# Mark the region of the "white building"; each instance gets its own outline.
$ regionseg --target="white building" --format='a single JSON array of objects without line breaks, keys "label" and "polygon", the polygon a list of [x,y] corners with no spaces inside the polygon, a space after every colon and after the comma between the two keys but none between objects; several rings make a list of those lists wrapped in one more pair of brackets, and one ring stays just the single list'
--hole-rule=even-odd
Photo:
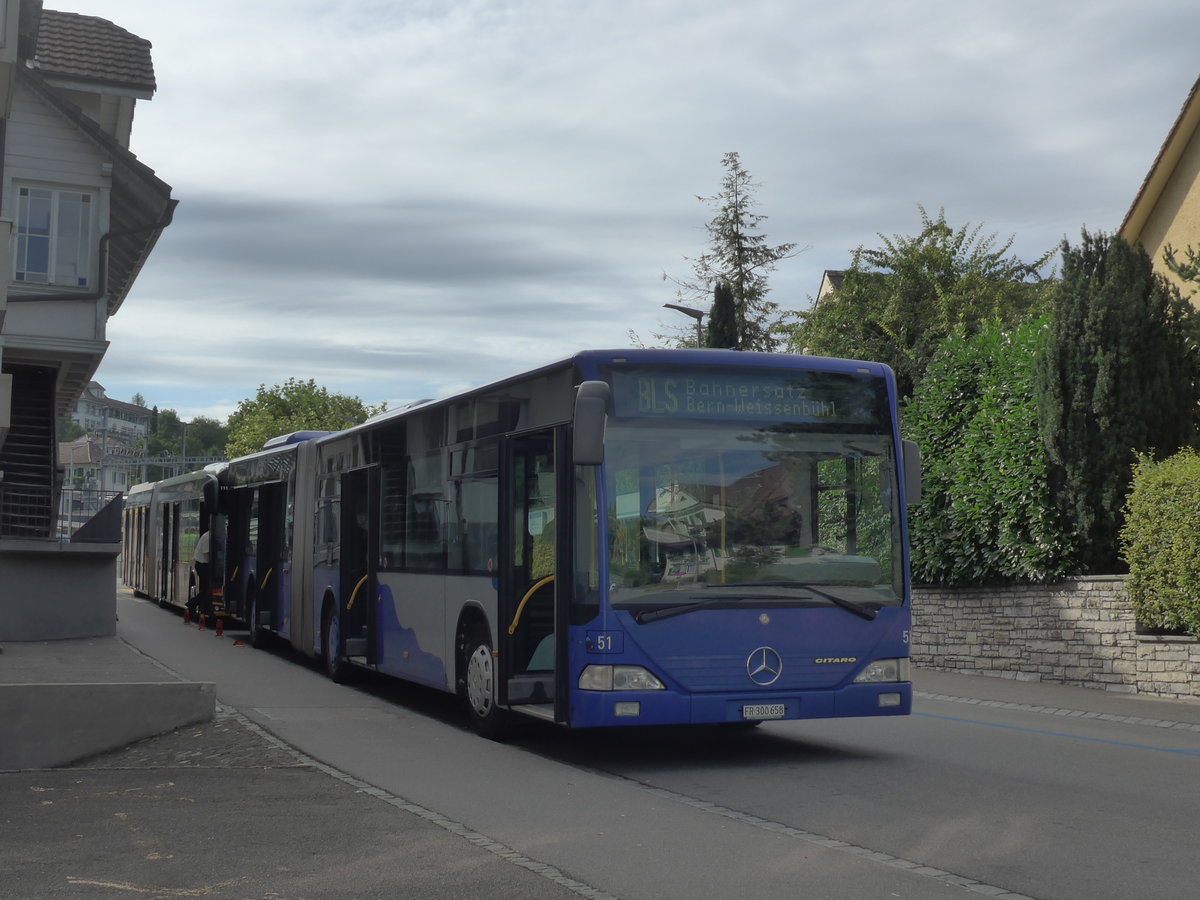
[{"label": "white building", "polygon": [[[44,630],[71,619],[64,611],[50,608],[63,597],[87,610],[104,610],[104,593],[111,599],[120,529],[104,520],[85,530],[91,541],[62,547],[53,541],[61,485],[55,422],[71,413],[107,350],[106,320],[117,312],[176,207],[169,186],[128,150],[135,103],[152,97],[156,87],[149,42],[104,19],[45,9],[41,0],[0,0],[0,237],[8,246],[0,261],[0,397],[0,585],[0,639],[37,640]],[[76,634],[113,629],[110,615],[83,613]]]},{"label": "white building", "polygon": [[89,434],[106,436],[118,440],[127,445],[140,447],[148,437],[152,414],[150,409],[134,404],[107,397],[103,386],[91,380],[87,385],[73,408],[70,418]]}]

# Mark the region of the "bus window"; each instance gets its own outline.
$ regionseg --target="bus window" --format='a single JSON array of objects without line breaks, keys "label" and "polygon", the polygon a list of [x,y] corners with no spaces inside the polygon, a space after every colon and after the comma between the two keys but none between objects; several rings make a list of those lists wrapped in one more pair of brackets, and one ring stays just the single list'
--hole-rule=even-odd
[{"label": "bus window", "polygon": [[524,469],[516,473],[518,480],[517,488],[518,494],[516,534],[524,537],[514,548],[516,566],[528,566],[529,581],[536,581],[554,573],[555,476],[553,454],[548,452],[529,455]]},{"label": "bus window", "polygon": [[613,604],[644,602],[648,594],[695,583],[799,583],[829,585],[838,593],[875,603],[898,604],[903,596],[897,546],[900,510],[890,486],[895,477],[890,436],[866,434],[824,435],[801,432],[770,432],[731,423],[677,424],[669,436],[620,425],[610,426],[608,507]]},{"label": "bus window", "polygon": [[458,516],[459,548],[459,559],[450,561],[451,568],[470,573],[487,573],[495,569],[498,537],[498,482],[496,476],[456,482],[456,504]]},{"label": "bus window", "polygon": [[442,492],[441,459],[440,452],[410,460],[408,475],[409,492],[407,497],[404,542],[404,567],[411,570],[440,571],[445,566],[442,524],[444,500]]},{"label": "bus window", "polygon": [[260,502],[259,489],[255,488],[252,493],[252,498],[246,546],[246,557],[257,556],[259,523],[259,510]]},{"label": "bus window", "polygon": [[571,623],[578,625],[591,621],[598,614],[600,591],[600,557],[597,496],[597,467],[576,467],[575,502],[575,526],[573,567],[574,571],[574,589],[571,594]]},{"label": "bus window", "polygon": [[402,565],[404,542],[406,465],[384,465],[381,471],[380,482],[380,544],[381,568],[386,569],[396,568]]},{"label": "bus window", "polygon": [[316,560],[323,562],[327,565],[335,565],[340,559],[340,476],[335,473],[321,476],[314,531],[314,548]]}]

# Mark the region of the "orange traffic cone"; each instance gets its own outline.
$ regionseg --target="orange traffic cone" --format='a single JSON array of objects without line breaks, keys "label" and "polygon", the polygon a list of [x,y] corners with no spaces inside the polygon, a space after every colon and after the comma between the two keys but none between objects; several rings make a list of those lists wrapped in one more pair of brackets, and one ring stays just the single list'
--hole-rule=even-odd
[{"label": "orange traffic cone", "polygon": [[215,624],[215,636],[218,638],[224,638],[223,618],[217,618]]},{"label": "orange traffic cone", "polygon": [[198,617],[198,626],[200,631],[206,630],[205,614],[201,613]]}]

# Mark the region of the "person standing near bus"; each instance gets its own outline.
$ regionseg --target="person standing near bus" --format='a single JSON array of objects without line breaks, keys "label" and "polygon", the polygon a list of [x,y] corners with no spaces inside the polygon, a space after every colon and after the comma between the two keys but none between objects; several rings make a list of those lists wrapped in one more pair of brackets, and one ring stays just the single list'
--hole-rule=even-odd
[{"label": "person standing near bus", "polygon": [[211,538],[207,530],[200,535],[193,552],[192,567],[195,574],[197,588],[195,597],[189,598],[189,611],[193,616],[198,611],[208,616],[212,616],[212,601],[209,576],[210,552]]}]

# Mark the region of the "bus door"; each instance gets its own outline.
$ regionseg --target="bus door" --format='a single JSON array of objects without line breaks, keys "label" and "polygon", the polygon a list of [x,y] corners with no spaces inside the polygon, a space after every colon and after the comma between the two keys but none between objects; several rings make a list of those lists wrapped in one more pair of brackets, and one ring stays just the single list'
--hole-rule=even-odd
[{"label": "bus door", "polygon": [[363,665],[377,664],[376,615],[378,544],[378,523],[379,471],[376,466],[344,473],[341,477],[341,539],[339,595],[342,599],[339,622],[346,655],[351,661]]},{"label": "bus door", "polygon": [[251,627],[278,630],[280,624],[279,607],[280,586],[285,580],[284,568],[288,565],[283,549],[286,483],[276,483],[262,484],[258,489],[257,543],[255,558],[256,583],[252,588],[259,599],[256,612],[257,620]]},{"label": "bus door", "polygon": [[564,458],[566,429],[560,428],[509,437],[502,459],[501,498],[501,566],[499,592],[498,655],[501,703],[544,717],[552,713],[555,721],[566,721],[567,692],[561,680],[565,667],[566,637],[564,603],[570,583],[563,552],[569,547],[567,493],[558,461]]},{"label": "bus door", "polygon": [[166,502],[162,506],[162,526],[158,575],[156,579],[158,588],[155,595],[161,606],[175,601],[174,572],[174,564],[178,542],[177,503]]},{"label": "bus door", "polygon": [[254,545],[251,530],[251,515],[254,504],[254,489],[246,487],[222,488],[222,508],[226,514],[226,528],[224,562],[223,570],[211,569],[211,578],[223,577],[224,610],[227,614],[244,621],[250,613],[246,607],[248,578],[252,573],[247,571],[247,565],[253,565],[249,557]]},{"label": "bus door", "polygon": [[139,588],[143,597],[147,596],[151,588],[151,574],[148,569],[152,557],[151,550],[151,506],[146,506],[137,510],[137,554],[136,558],[139,563],[138,568],[135,574],[137,588]]}]

